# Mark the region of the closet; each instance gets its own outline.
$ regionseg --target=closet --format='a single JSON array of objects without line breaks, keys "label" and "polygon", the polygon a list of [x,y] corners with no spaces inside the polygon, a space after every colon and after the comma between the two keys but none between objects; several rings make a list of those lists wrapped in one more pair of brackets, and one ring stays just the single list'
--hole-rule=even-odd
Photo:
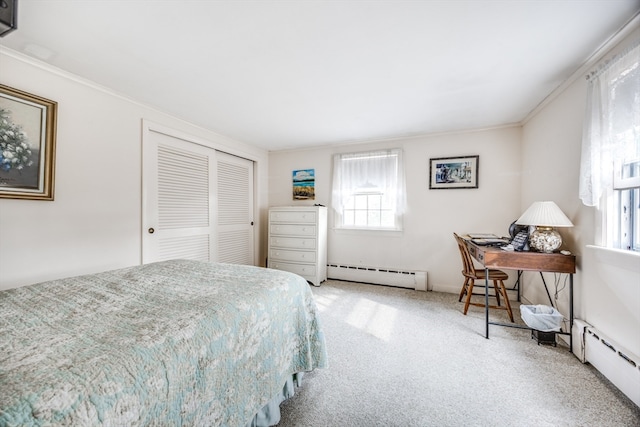
[{"label": "closet", "polygon": [[143,127],[142,212],[142,264],[177,258],[254,265],[253,174],[253,162],[249,160],[218,151],[206,142],[156,124],[145,123]]}]

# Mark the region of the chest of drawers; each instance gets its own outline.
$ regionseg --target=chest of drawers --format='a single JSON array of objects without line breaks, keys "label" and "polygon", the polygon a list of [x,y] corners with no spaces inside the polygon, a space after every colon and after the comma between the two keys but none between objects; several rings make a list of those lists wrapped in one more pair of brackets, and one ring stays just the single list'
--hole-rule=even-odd
[{"label": "chest of drawers", "polygon": [[268,267],[271,268],[293,272],[303,277],[314,286],[318,286],[327,279],[327,208],[319,206],[274,207],[269,209]]}]

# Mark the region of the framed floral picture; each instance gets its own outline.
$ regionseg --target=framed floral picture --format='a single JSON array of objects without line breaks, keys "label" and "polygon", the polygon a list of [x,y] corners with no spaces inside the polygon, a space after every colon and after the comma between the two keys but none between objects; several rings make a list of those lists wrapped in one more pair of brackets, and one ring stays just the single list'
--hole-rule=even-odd
[{"label": "framed floral picture", "polygon": [[54,200],[54,182],[57,103],[47,99],[0,84],[0,198]]},{"label": "framed floral picture", "polygon": [[430,176],[429,189],[461,189],[478,188],[478,171],[479,155],[472,155],[474,156],[434,158],[430,159]]}]

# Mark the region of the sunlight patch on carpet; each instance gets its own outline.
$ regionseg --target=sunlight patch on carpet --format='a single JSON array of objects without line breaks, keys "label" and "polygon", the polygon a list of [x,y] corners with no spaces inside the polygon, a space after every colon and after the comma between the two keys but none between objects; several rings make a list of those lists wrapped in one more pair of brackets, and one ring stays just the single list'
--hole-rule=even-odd
[{"label": "sunlight patch on carpet", "polygon": [[339,298],[339,294],[332,294],[322,295],[314,294],[314,298],[318,311],[322,312],[326,310]]},{"label": "sunlight patch on carpet", "polygon": [[398,313],[396,308],[363,298],[360,298],[351,310],[347,319],[347,323],[372,335],[384,341],[389,341]]}]

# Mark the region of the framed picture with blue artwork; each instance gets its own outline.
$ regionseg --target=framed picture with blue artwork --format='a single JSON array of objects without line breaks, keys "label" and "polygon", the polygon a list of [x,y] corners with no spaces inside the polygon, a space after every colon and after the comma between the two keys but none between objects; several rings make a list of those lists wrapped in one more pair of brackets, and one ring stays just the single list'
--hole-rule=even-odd
[{"label": "framed picture with blue artwork", "polygon": [[303,170],[294,170],[292,174],[293,184],[293,200],[315,200],[315,169],[305,169]]},{"label": "framed picture with blue artwork", "polygon": [[471,156],[434,158],[430,159],[430,176],[429,189],[465,189],[478,188],[478,173],[479,155]]},{"label": "framed picture with blue artwork", "polygon": [[0,198],[47,200],[54,200],[54,182],[57,102],[0,84]]}]

